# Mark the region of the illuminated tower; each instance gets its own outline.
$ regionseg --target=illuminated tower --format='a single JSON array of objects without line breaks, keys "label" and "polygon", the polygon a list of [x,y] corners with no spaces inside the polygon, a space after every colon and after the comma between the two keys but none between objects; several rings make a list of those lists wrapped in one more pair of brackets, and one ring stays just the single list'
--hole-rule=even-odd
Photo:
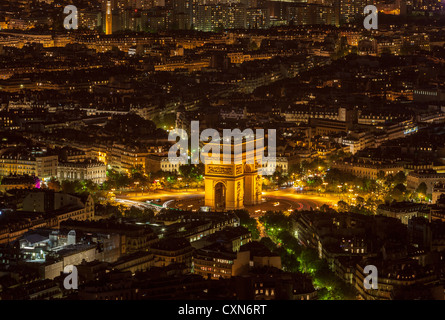
[{"label": "illuminated tower", "polygon": [[109,0],[107,1],[106,12],[106,28],[105,33],[108,35],[112,34],[112,18],[111,1]]}]

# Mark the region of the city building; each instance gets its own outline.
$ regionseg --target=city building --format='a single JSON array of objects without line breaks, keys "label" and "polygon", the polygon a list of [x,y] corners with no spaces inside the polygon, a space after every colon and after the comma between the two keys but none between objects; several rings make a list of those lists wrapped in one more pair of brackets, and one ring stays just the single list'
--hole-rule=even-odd
[{"label": "city building", "polygon": [[107,167],[105,164],[98,161],[88,160],[90,161],[76,162],[59,162],[57,168],[57,178],[61,181],[66,180],[70,181],[83,180],[90,180],[97,184],[102,184],[107,178],[106,171],[107,173]]},{"label": "city building", "polygon": [[377,213],[389,217],[396,218],[401,220],[403,224],[408,225],[409,220],[414,217],[423,216],[429,217],[429,210],[427,210],[427,206],[425,204],[421,204],[408,202],[394,202],[390,204],[382,204],[377,207]]},{"label": "city building", "polygon": [[190,270],[192,263],[192,257],[194,249],[191,245],[189,241],[183,238],[173,238],[171,239],[162,239],[150,247],[150,252],[152,252],[154,257],[154,265],[158,267],[164,267],[173,264],[184,264],[186,270]]},{"label": "city building", "polygon": [[43,152],[34,153],[23,149],[8,149],[1,152],[0,159],[0,176],[19,175],[29,175],[38,177],[42,180],[46,180],[57,176],[57,172],[58,156],[46,154]]},{"label": "city building", "polygon": [[445,173],[438,173],[434,170],[422,170],[420,171],[414,171],[410,172],[407,176],[407,188],[410,190],[416,190],[423,182],[426,186],[426,194],[432,194],[434,185],[438,183],[445,183]]}]

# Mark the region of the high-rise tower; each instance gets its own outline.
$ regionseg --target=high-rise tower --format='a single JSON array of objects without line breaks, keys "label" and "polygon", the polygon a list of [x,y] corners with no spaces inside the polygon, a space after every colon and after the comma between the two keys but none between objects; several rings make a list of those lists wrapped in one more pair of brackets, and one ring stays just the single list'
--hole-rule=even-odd
[{"label": "high-rise tower", "polygon": [[111,1],[109,0],[107,1],[106,10],[106,28],[105,33],[108,35],[112,34],[112,18]]}]

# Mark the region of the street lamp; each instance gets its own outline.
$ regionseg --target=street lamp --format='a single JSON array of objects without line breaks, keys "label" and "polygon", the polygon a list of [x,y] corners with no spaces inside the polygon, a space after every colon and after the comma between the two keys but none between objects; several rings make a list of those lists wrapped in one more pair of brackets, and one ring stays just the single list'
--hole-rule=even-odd
[{"label": "street lamp", "polygon": [[324,193],[326,193],[327,189],[327,187],[328,183],[326,182],[321,183],[324,185]]}]

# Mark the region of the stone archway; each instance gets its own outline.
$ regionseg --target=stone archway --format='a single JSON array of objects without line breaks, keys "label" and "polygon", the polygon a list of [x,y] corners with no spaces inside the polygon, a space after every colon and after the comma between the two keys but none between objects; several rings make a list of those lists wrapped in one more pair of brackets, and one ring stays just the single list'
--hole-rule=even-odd
[{"label": "stone archway", "polygon": [[231,165],[217,164],[210,164],[205,167],[206,172],[205,179],[205,205],[216,211],[233,210],[242,209],[246,205],[255,205],[261,202],[261,178],[258,173],[257,164],[235,164]]},{"label": "stone archway", "polygon": [[226,207],[226,187],[224,183],[222,182],[217,182],[215,185],[214,190],[215,208],[217,211],[220,210],[224,210]]}]

